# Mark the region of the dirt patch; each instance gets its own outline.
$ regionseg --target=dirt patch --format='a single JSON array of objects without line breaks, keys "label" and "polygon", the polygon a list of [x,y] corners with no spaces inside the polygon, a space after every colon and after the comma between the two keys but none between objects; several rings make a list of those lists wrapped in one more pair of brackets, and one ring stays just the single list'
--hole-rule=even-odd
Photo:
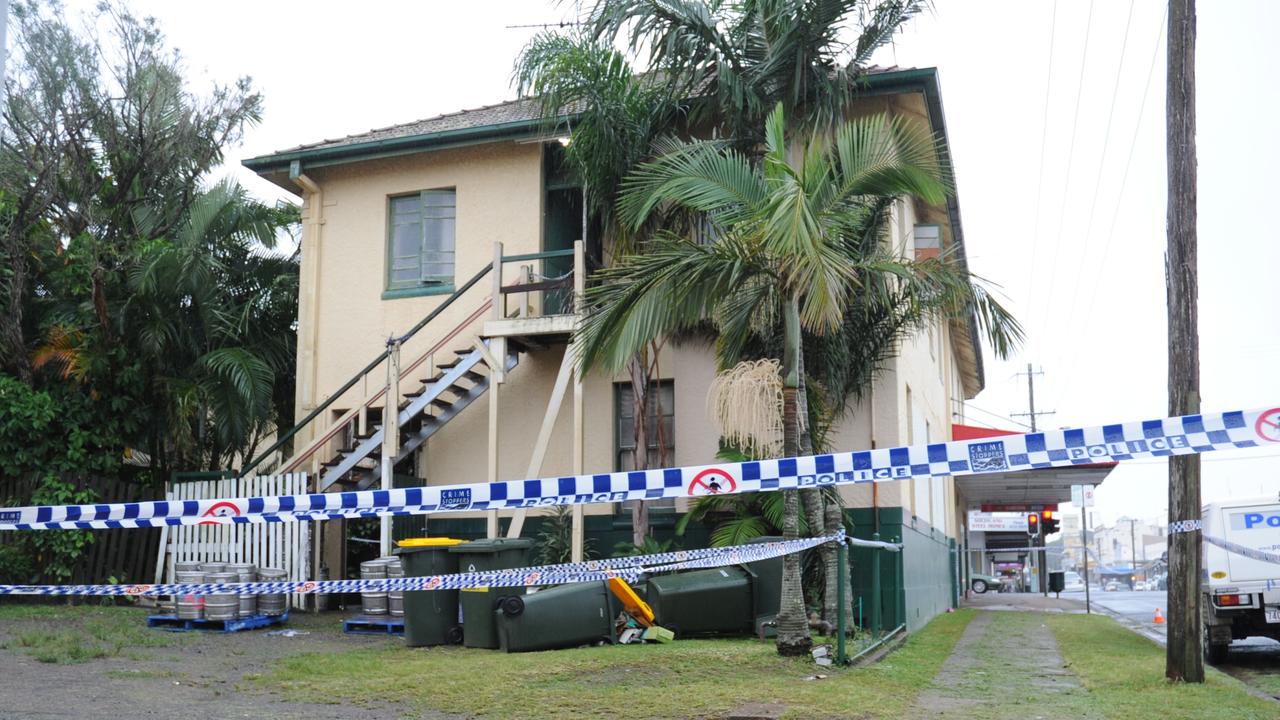
[{"label": "dirt patch", "polygon": [[294,637],[270,636],[263,630],[234,633],[171,633],[161,630],[142,630],[148,611],[129,608],[110,608],[116,638],[106,645],[105,655],[63,664],[47,655],[42,662],[27,644],[38,642],[42,633],[85,634],[86,642],[102,642],[94,636],[107,636],[102,627],[94,627],[94,617],[72,612],[65,617],[10,618],[0,622],[0,668],[0,717],[61,718],[105,717],[162,718],[271,718],[306,720],[422,717],[405,706],[392,703],[349,705],[336,700],[333,704],[291,702],[250,680],[280,658],[308,652],[344,652],[363,646],[384,646],[396,639],[342,635],[339,616],[294,614],[286,627],[301,633]]}]

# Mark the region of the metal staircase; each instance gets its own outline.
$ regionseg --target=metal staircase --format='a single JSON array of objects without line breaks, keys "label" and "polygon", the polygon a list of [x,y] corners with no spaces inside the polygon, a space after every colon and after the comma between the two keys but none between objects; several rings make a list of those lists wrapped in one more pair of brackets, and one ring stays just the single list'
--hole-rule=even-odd
[{"label": "metal staircase", "polygon": [[[402,434],[399,453],[394,456],[393,463],[397,463],[407,457],[458,414],[489,389],[492,371],[479,348],[454,351],[458,358],[438,366],[434,377],[423,379],[421,390],[405,394],[406,401],[401,404],[396,423]],[[321,492],[339,482],[362,490],[377,484],[381,477],[381,454],[384,426],[380,423],[373,426],[367,435],[355,438],[359,442],[353,447],[339,449],[332,460],[320,464],[325,468],[317,489]],[[503,371],[510,371],[519,364],[519,350],[514,348],[518,343],[509,342]]]},{"label": "metal staircase", "polygon": [[[398,436],[392,466],[407,458],[463,410],[488,391],[497,375],[503,377],[518,366],[522,354],[544,348],[547,340],[567,342],[575,317],[570,314],[541,314],[539,310],[552,307],[544,293],[573,291],[573,278],[536,281],[530,265],[523,265],[514,283],[503,285],[503,263],[539,263],[551,258],[573,257],[575,274],[586,273],[580,241],[573,250],[504,256],[496,243],[494,259],[399,338],[394,338],[384,350],[240,471],[236,477],[307,472],[315,479],[314,492],[324,492],[336,485],[344,490],[381,486],[386,407],[395,407]],[[444,332],[420,332],[442,318],[447,310],[466,295],[483,301],[470,313]],[[414,342],[431,344],[424,350],[410,352],[404,365],[399,362]],[[390,382],[389,363],[394,363],[400,381]],[[309,441],[288,451],[297,438],[309,436]],[[488,275],[493,281],[487,289],[478,283]],[[325,413],[341,415],[325,424]],[[515,309],[509,308],[509,299],[517,300]]]}]

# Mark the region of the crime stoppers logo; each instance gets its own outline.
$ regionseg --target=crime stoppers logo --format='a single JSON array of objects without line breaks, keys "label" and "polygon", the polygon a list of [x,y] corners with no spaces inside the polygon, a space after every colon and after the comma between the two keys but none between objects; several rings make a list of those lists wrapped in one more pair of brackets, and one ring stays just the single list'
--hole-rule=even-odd
[{"label": "crime stoppers logo", "polygon": [[[204,517],[233,517],[242,515],[240,509],[235,503],[228,501],[219,501],[211,506],[201,515]],[[213,520],[206,520],[199,523],[203,525],[220,524]]]},{"label": "crime stoppers logo", "polygon": [[1258,418],[1255,424],[1255,431],[1260,438],[1269,442],[1280,442],[1280,408],[1273,408],[1262,413]]},{"label": "crime stoppers logo", "polygon": [[969,447],[970,466],[975,473],[988,472],[1007,469],[1008,465],[1005,452],[1004,442],[996,441],[997,442],[973,443]]},{"label": "crime stoppers logo", "polygon": [[700,496],[731,493],[737,490],[737,482],[727,471],[717,468],[709,468],[697,474],[689,483],[687,489],[687,494],[691,496]]}]

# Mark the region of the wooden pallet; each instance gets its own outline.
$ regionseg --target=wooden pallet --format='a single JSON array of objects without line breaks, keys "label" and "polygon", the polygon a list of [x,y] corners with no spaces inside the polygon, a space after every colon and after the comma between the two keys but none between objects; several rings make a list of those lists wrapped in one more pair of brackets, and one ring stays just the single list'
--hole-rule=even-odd
[{"label": "wooden pallet", "polygon": [[352,634],[403,635],[405,631],[403,616],[379,616],[359,615],[343,621],[343,632]]},{"label": "wooden pallet", "polygon": [[235,632],[256,629],[286,622],[288,618],[288,612],[280,615],[257,615],[229,620],[191,619],[179,618],[173,615],[155,615],[147,617],[147,626],[175,632]]}]

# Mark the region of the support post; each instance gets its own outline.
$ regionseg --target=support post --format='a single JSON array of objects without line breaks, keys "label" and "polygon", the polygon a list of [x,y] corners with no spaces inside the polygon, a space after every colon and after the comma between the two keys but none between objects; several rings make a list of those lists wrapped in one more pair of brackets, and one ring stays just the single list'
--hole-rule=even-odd
[{"label": "support post", "polygon": [[[872,550],[871,565],[871,590],[870,621],[873,637],[878,638],[882,627],[882,599],[881,576],[881,554],[883,550],[877,547]],[[872,539],[877,542],[881,541],[879,532],[873,534]]]},{"label": "support post", "polygon": [[[506,356],[506,347],[505,338],[494,338],[490,347],[496,365],[490,365],[491,378],[488,393],[488,481],[492,483],[498,481],[499,467],[499,412],[500,386],[505,372]],[[502,285],[503,246],[501,242],[494,242],[491,276],[492,274],[491,318],[496,320],[502,318],[503,313],[501,289]],[[499,512],[495,509],[487,512],[486,535],[489,539],[497,538],[499,533]]]},{"label": "support post", "polygon": [[[390,490],[393,485],[394,459],[399,451],[399,438],[398,419],[400,396],[399,388],[400,374],[400,340],[393,337],[388,340],[387,367],[387,387],[384,397],[384,406],[382,422],[383,435],[381,453],[381,489]],[[389,556],[391,551],[392,517],[383,515],[380,519],[380,546],[381,556]]]},{"label": "support post", "polygon": [[847,613],[845,588],[848,584],[847,570],[848,560],[847,544],[841,540],[838,544],[837,553],[837,582],[840,590],[837,594],[837,655],[836,660],[838,664],[843,665],[848,663],[846,644],[847,624],[846,617]]},{"label": "support post", "polygon": [[[1198,311],[1197,172],[1195,90],[1196,0],[1169,0],[1167,58],[1166,124],[1167,172],[1167,240],[1166,267],[1168,334],[1168,398],[1171,417],[1200,413]],[[1166,646],[1166,677],[1175,681],[1204,683],[1199,582],[1202,574],[1202,536],[1199,530],[1169,536],[1168,617],[1168,638]],[[1201,517],[1200,457],[1196,455],[1169,457],[1168,522],[1195,520]]]},{"label": "support post", "polygon": [[[579,476],[585,473],[585,442],[584,403],[582,375],[575,357],[567,357],[566,362],[572,363],[573,394],[573,472]],[[585,255],[585,244],[582,239],[574,242],[574,289],[575,335],[584,310],[584,299],[586,274]],[[575,504],[572,509],[571,530],[571,562],[582,562],[584,553],[585,518],[583,504]],[[572,344],[566,348],[566,353],[573,353],[574,347]]]},{"label": "support post", "polygon": [[1081,507],[1081,516],[1082,533],[1081,537],[1083,561],[1085,591],[1086,595],[1086,614],[1091,614],[1090,582],[1089,577],[1089,549],[1087,543],[1088,526],[1087,528],[1088,516],[1087,508]]}]

